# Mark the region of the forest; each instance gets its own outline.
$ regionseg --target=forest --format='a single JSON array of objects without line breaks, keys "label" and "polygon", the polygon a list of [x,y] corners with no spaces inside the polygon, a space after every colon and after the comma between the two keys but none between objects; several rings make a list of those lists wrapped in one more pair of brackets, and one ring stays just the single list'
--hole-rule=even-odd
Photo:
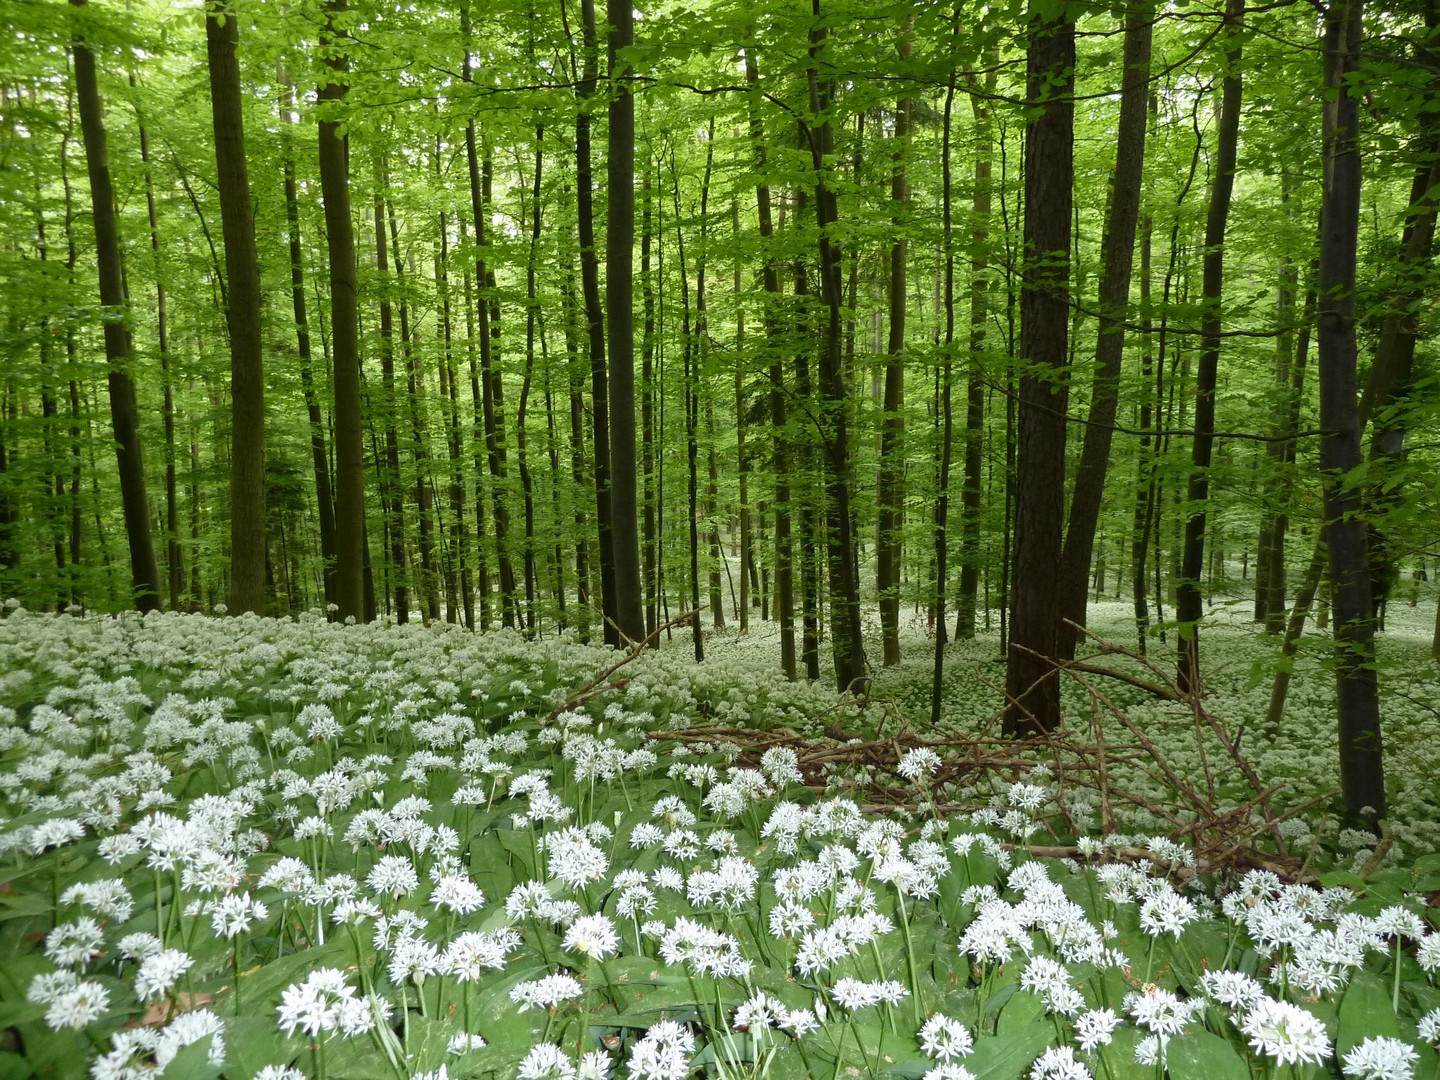
[{"label": "forest", "polygon": [[1264,1080],[1406,1080],[1440,1074],[1440,808],[1440,388],[1432,249],[1440,197],[1440,5],[1433,0],[1027,0],[1018,2],[639,0],[11,0],[0,17],[0,969],[0,1076],[121,1078],[631,1080]]}]

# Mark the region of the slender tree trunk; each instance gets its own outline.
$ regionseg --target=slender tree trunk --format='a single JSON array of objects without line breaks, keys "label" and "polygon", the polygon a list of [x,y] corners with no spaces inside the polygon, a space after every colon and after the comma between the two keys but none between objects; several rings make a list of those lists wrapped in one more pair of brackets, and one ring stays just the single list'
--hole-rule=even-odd
[{"label": "slender tree trunk", "polygon": [[386,186],[383,158],[377,157],[374,203],[375,247],[376,271],[380,278],[379,322],[379,349],[382,373],[381,409],[371,409],[370,415],[380,412],[384,427],[384,459],[376,462],[385,513],[385,531],[388,537],[396,619],[401,626],[408,623],[411,612],[403,489],[401,478],[397,417],[399,409],[394,364],[393,315],[383,192]]},{"label": "slender tree trunk", "polygon": [[[486,467],[484,448],[483,397],[475,344],[476,335],[475,316],[479,306],[472,298],[470,273],[468,267],[461,273],[466,317],[466,347],[472,396],[472,427],[471,438],[474,484],[473,499],[475,510],[477,567],[478,613],[480,630],[488,630],[490,625],[490,579],[485,547],[486,521],[484,478]],[[458,235],[462,248],[466,241],[465,217],[460,213],[458,223]],[[473,185],[476,176],[472,170],[471,179]]]},{"label": "slender tree trunk", "polygon": [[656,493],[655,488],[655,388],[654,384],[655,326],[655,303],[654,284],[651,274],[652,225],[654,193],[648,159],[643,174],[641,245],[641,279],[643,318],[642,341],[642,445],[641,456],[643,520],[642,555],[646,632],[653,648],[658,648],[660,643],[655,632],[658,622]]},{"label": "slender tree trunk", "polygon": [[851,513],[850,464],[847,419],[848,404],[842,364],[842,293],[839,244],[833,233],[839,216],[834,192],[826,180],[827,158],[833,156],[829,90],[822,88],[817,68],[828,32],[821,16],[821,0],[813,0],[807,72],[810,116],[819,120],[810,130],[811,163],[814,171],[821,296],[828,314],[819,367],[826,464],[827,550],[831,599],[831,642],[838,690],[863,694],[869,689],[861,631],[858,583],[856,579],[857,553]]},{"label": "slender tree trunk", "polygon": [[696,663],[704,660],[703,632],[700,616],[698,478],[698,398],[695,385],[695,350],[691,322],[691,309],[682,220],[678,171],[676,167],[672,147],[671,170],[681,294],[686,451],[688,473],[689,567],[692,643]]},{"label": "slender tree trunk", "polygon": [[[291,290],[302,389],[306,404],[316,488],[316,504],[323,566],[322,573],[323,592],[327,603],[335,603],[336,524],[323,417],[315,387],[304,285],[304,262],[300,232],[298,191],[294,162],[287,128],[281,130],[284,136],[282,166],[288,230]],[[294,87],[286,81],[286,112],[294,113]]]},{"label": "slender tree trunk", "polygon": [[[903,545],[905,465],[904,456],[904,369],[907,299],[908,227],[910,191],[906,170],[911,121],[911,100],[907,94],[897,102],[893,140],[895,146],[891,188],[893,238],[889,255],[889,324],[885,365],[885,382],[877,493],[878,525],[876,550],[878,603],[882,632],[883,665],[890,666],[900,663],[899,626],[900,582]],[[910,16],[906,17],[897,52],[902,66],[911,54]]]},{"label": "slender tree trunk", "polygon": [[[940,407],[942,429],[938,481],[938,495],[935,513],[935,587],[933,598],[936,641],[933,662],[930,721],[932,728],[938,728],[942,714],[946,611],[950,475],[953,438],[952,384],[955,329],[955,258],[953,238],[952,170],[951,159],[953,110],[956,87],[956,72],[952,67],[948,79],[943,113],[941,154],[943,287],[944,333]],[[952,41],[958,39],[962,6],[957,0],[952,21]],[[970,626],[973,635],[973,596],[972,592]],[[977,150],[977,160],[984,155]]]},{"label": "slender tree trunk", "polygon": [[156,316],[159,356],[163,386],[163,418],[165,438],[166,492],[165,532],[167,553],[166,562],[170,610],[180,610],[183,584],[183,557],[179,536],[179,516],[174,411],[174,393],[170,362],[168,300],[162,268],[160,238],[147,131],[143,121],[137,125],[142,162],[144,169],[148,220],[156,286]]},{"label": "slender tree trunk", "polygon": [[[813,438],[795,437],[795,477],[793,489],[800,519],[799,540],[801,630],[801,657],[808,681],[816,681],[820,678],[819,631],[821,612],[817,561],[822,541],[816,509],[817,459]],[[796,324],[793,339],[794,398],[806,421],[811,421],[817,410],[810,365],[816,330],[805,261],[797,245],[793,265]],[[803,187],[796,191],[794,220],[797,231],[808,205],[807,193]]]},{"label": "slender tree trunk", "polygon": [[732,194],[731,204],[732,236],[737,246],[733,269],[732,286],[736,308],[736,327],[734,377],[736,428],[736,461],[738,481],[740,592],[736,614],[741,634],[749,631],[750,583],[747,571],[752,563],[751,515],[748,488],[749,461],[745,444],[746,426],[745,403],[745,317],[741,276],[739,199]]},{"label": "slender tree trunk", "polygon": [[1199,622],[1204,613],[1200,581],[1204,566],[1209,476],[1213,447],[1215,403],[1223,314],[1224,244],[1235,174],[1242,90],[1240,34],[1246,0],[1227,0],[1225,16],[1226,53],[1211,195],[1206,227],[1203,267],[1201,337],[1197,375],[1191,464],[1186,496],[1189,508],[1176,593],[1176,610],[1180,641],[1177,684],[1182,691],[1200,691]]},{"label": "slender tree trunk", "polygon": [[[969,639],[974,637],[980,576],[982,499],[982,445],[985,423],[985,355],[989,309],[990,216],[992,209],[992,167],[993,139],[989,97],[995,90],[996,76],[993,70],[987,75],[983,93],[971,95],[975,129],[975,151],[970,270],[970,325],[965,430],[964,481],[962,491],[962,560],[956,626],[957,638]],[[953,288],[953,270],[947,262],[947,289]],[[948,297],[947,321],[953,317],[953,296]]]},{"label": "slender tree trunk", "polygon": [[[449,243],[448,238],[448,212],[442,208],[439,220],[439,241],[435,264],[435,277],[441,305],[443,344],[441,370],[448,407],[448,449],[451,471],[448,493],[452,524],[454,561],[456,565],[459,599],[467,629],[475,630],[475,616],[465,533],[465,497],[462,442],[458,396],[458,374],[454,358],[450,287],[448,276]],[[434,162],[437,183],[443,185],[441,158],[441,137],[436,135]],[[451,596],[451,622],[455,618],[454,600]]]},{"label": "slender tree trunk", "polygon": [[1061,658],[1073,658],[1079,633],[1070,623],[1085,626],[1087,586],[1108,470],[1113,429],[1117,413],[1123,355],[1125,313],[1128,302],[1144,166],[1153,10],[1148,1],[1127,10],[1118,141],[1102,243],[1102,270],[1098,301],[1100,316],[1089,418],[1084,431],[1079,468],[1074,483],[1069,520],[1060,569],[1060,609],[1059,648]]},{"label": "slender tree trunk", "polygon": [[[125,526],[129,545],[133,602],[143,613],[160,607],[161,587],[153,545],[135,389],[128,370],[133,356],[133,344],[125,315],[126,304],[118,229],[94,54],[78,32],[72,42],[75,88],[90,184],[100,301],[109,311],[103,329],[108,371],[107,379]],[[86,0],[69,0],[72,7],[86,8]]]},{"label": "slender tree trunk", "polygon": [[1376,830],[1387,814],[1366,529],[1361,513],[1361,489],[1347,479],[1362,464],[1361,431],[1356,402],[1355,296],[1361,186],[1361,162],[1358,145],[1359,93],[1350,83],[1360,64],[1363,0],[1343,0],[1328,11],[1326,23],[1325,181],[1319,261],[1320,310],[1317,335],[1322,437],[1320,451],[1324,490],[1325,536],[1331,579],[1342,795],[1350,822]]},{"label": "slender tree trunk", "polygon": [[1054,601],[1059,586],[1065,469],[1065,422],[1069,287],[1070,218],[1072,209],[1075,25],[1063,10],[1056,14],[1036,3],[1031,6],[1026,95],[1034,111],[1026,127],[1024,217],[1024,287],[1021,297],[1021,357],[1026,366],[1021,382],[1016,476],[1025,478],[1018,488],[1006,681],[1007,704],[1002,729],[1009,736],[1054,730],[1061,721],[1058,678],[1053,667],[1058,650],[1058,629]]},{"label": "slender tree trunk", "polygon": [[562,298],[565,320],[570,419],[571,475],[574,488],[573,519],[575,526],[575,564],[577,583],[577,601],[580,607],[579,637],[583,644],[589,641],[592,600],[590,576],[588,532],[582,495],[590,488],[585,465],[583,390],[585,364],[578,346],[576,330],[576,302],[572,270],[567,267],[562,288]]},{"label": "slender tree trunk", "polygon": [[[1153,360],[1152,337],[1150,332],[1153,247],[1153,216],[1147,212],[1141,220],[1140,313],[1141,324],[1144,328],[1142,341],[1139,427],[1141,432],[1136,465],[1136,483],[1131,536],[1130,562],[1132,595],[1138,650],[1143,657],[1147,650],[1149,618],[1146,572],[1150,519],[1152,512],[1153,465],[1155,452],[1150,433],[1154,401],[1151,394]],[[1150,107],[1153,118],[1157,105],[1157,95],[1151,94]]]},{"label": "slender tree trunk", "polygon": [[534,632],[536,625],[535,507],[533,478],[529,467],[526,422],[529,396],[532,388],[538,315],[537,278],[538,247],[542,229],[541,206],[541,188],[543,161],[543,125],[537,125],[535,135],[535,158],[534,177],[531,192],[531,230],[527,264],[526,346],[524,375],[516,419],[517,441],[517,465],[520,475],[524,501],[525,531],[524,571],[526,596],[526,624],[529,631]]},{"label": "slender tree trunk", "polygon": [[221,0],[207,0],[205,19],[217,176],[225,250],[231,366],[232,442],[230,484],[230,587],[227,603],[230,612],[265,614],[266,586],[265,414],[260,279],[245,154],[241,81],[238,57],[239,19]]},{"label": "slender tree trunk", "polygon": [[791,681],[797,678],[793,604],[791,521],[790,516],[791,489],[789,443],[786,432],[787,410],[783,371],[783,331],[781,317],[782,288],[774,242],[771,191],[767,178],[768,159],[757,92],[759,77],[754,48],[745,48],[746,82],[752,90],[749,108],[750,137],[756,154],[756,190],[758,229],[763,251],[763,318],[769,365],[768,405],[772,431],[772,464],[775,516],[774,612],[780,627],[782,670]]},{"label": "slender tree trunk", "polygon": [[336,599],[339,619],[365,620],[365,572],[366,556],[363,447],[358,340],[357,270],[350,207],[348,152],[339,117],[348,89],[343,80],[349,64],[340,44],[342,36],[337,27],[344,22],[348,0],[326,0],[326,26],[321,40],[329,46],[319,98],[323,111],[319,126],[319,162],[329,254],[331,297],[331,333],[333,364],[336,497]]}]

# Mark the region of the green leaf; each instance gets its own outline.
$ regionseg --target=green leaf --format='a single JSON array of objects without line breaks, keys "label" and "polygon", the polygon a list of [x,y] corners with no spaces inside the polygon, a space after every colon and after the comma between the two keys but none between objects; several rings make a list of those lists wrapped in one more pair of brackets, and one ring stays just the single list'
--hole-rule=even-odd
[{"label": "green leaf", "polygon": [[1172,1038],[1167,1048],[1167,1061],[1171,1080],[1250,1080],[1250,1069],[1231,1044],[1223,1038],[1205,1030],[1194,1030],[1189,1033]]},{"label": "green leaf", "polygon": [[1392,1004],[1390,989],[1378,976],[1368,971],[1358,971],[1352,979],[1340,1004],[1338,1028],[1336,1035],[1336,1056],[1341,1057],[1367,1037],[1376,1036],[1399,1037],[1399,1026]]},{"label": "green leaf", "polygon": [[1051,1024],[1034,1022],[1006,1032],[977,1040],[973,1054],[965,1059],[964,1064],[980,1080],[1017,1080],[1053,1039],[1055,1032]]}]

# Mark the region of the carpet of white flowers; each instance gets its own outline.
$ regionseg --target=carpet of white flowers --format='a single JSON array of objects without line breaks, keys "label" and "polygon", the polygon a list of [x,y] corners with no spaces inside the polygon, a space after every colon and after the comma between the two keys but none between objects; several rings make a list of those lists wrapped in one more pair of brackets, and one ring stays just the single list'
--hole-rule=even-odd
[{"label": "carpet of white flowers", "polygon": [[[189,616],[55,617],[13,611],[0,622],[0,1077],[397,1080],[494,1076],[498,1080],[841,1080],[1277,1080],[1429,1080],[1440,1075],[1440,938],[1426,896],[1440,891],[1440,858],[1414,850],[1362,879],[1333,822],[1317,819],[1289,835],[1335,851],[1317,881],[1293,885],[1262,869],[1215,878],[1189,872],[1190,851],[1127,817],[1128,833],[1064,837],[1077,859],[1032,858],[1030,842],[1055,844],[1061,793],[1045,765],[967,780],[963,791],[932,791],[942,755],[924,746],[904,751],[892,772],[916,790],[911,813],[873,814],[840,770],[820,783],[800,771],[795,750],[681,736],[703,725],[812,733],[836,702],[824,687],[786,684],[772,673],[774,654],[741,646],[696,666],[677,648],[624,665],[596,694],[590,688],[617,656],[571,641],[433,628]],[[1412,848],[1434,830],[1407,822]],[[978,808],[946,812],[965,796]]]}]

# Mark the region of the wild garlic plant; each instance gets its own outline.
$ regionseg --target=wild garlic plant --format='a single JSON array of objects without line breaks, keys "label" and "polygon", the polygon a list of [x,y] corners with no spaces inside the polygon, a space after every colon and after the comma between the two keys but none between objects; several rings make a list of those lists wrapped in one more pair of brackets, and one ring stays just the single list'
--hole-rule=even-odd
[{"label": "wild garlic plant", "polygon": [[[3,863],[0,1000],[9,1032],[0,1060],[17,1075],[365,1080],[496,1076],[502,1080],[851,1080],[1281,1079],[1428,1080],[1440,1073],[1440,936],[1428,923],[1434,861],[1364,879],[1345,870],[1299,885],[1257,868],[1224,881],[1196,873],[1184,841],[1140,830],[1068,837],[1076,813],[1044,766],[974,782],[975,807],[942,815],[932,793],[942,754],[910,751],[893,766],[916,790],[916,812],[900,821],[809,781],[794,748],[756,749],[688,730],[724,712],[733,727],[789,728],[819,691],[746,672],[740,702],[708,672],[675,679],[672,660],[642,658],[626,683],[573,704],[608,654],[565,639],[528,642],[513,634],[471,635],[449,628],[179,616],[43,617],[16,612],[0,622],[0,859]],[[1035,857],[1058,835],[1072,842],[1075,858]]]}]

